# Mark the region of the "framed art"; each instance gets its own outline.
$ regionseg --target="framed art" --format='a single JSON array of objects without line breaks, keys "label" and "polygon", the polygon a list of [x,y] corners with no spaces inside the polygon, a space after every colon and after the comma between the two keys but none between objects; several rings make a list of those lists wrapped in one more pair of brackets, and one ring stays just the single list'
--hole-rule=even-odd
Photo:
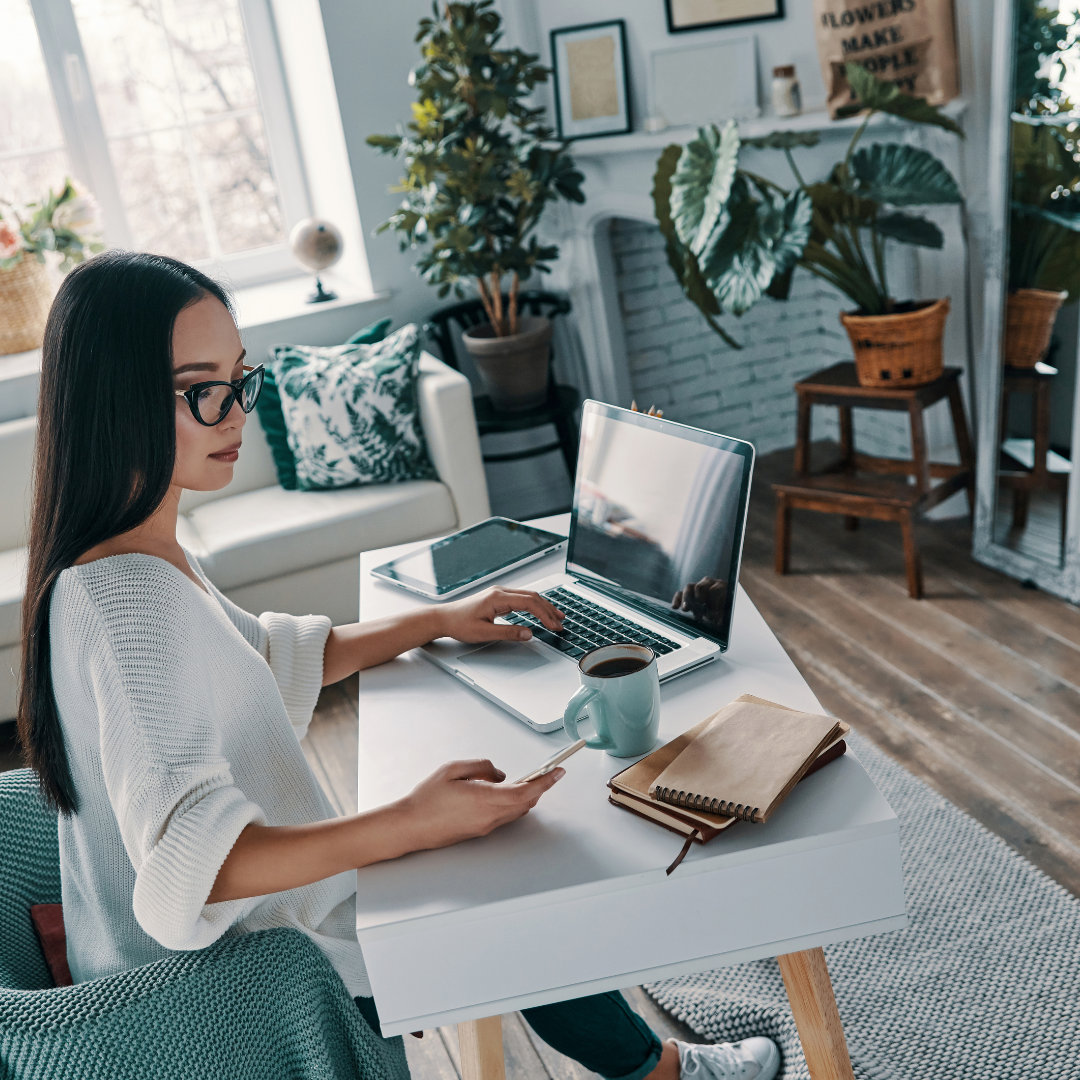
[{"label": "framed art", "polygon": [[665,0],[668,28],[669,32],[691,31],[712,27],[748,22],[784,18],[783,0]]},{"label": "framed art", "polygon": [[650,57],[649,86],[649,109],[651,117],[661,118],[669,126],[698,126],[727,119],[746,120],[760,115],[757,93],[757,58],[756,41],[752,33],[691,47],[653,51]]},{"label": "framed art", "polygon": [[625,25],[624,19],[553,29],[550,34],[557,129],[563,140],[626,133],[631,130]]}]

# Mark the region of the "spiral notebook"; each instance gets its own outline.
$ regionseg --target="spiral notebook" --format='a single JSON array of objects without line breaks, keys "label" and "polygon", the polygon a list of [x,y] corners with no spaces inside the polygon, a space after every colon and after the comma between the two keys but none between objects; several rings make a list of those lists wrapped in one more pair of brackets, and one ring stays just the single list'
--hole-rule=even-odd
[{"label": "spiral notebook", "polygon": [[[765,820],[797,782],[846,752],[844,738],[851,726],[831,718],[805,713],[750,695],[742,696],[612,777],[608,783],[610,802],[686,837],[682,850],[666,872],[670,874],[686,854],[691,842],[705,843],[740,820]],[[755,805],[765,802],[767,812],[759,818],[717,813],[685,804],[677,806],[657,800],[654,795],[658,780],[716,724],[735,717],[734,726],[743,728],[743,739],[765,734],[779,720],[744,706],[758,706],[802,717],[809,717],[817,724],[827,720],[832,735],[799,767],[784,777],[779,793],[766,799],[763,795]],[[707,789],[717,787],[717,778],[723,780],[724,772],[715,770],[706,762],[707,785],[696,784]],[[758,775],[759,782],[769,775],[779,775],[770,767]],[[701,768],[702,755],[695,751],[693,758]],[[714,754],[717,740],[715,736],[710,741]],[[725,804],[738,801],[718,796]]]},{"label": "spiral notebook", "polygon": [[761,699],[747,700],[745,696],[722,708],[696,738],[692,739],[654,780],[649,794],[658,801],[674,806],[764,823],[823,750],[840,735],[841,722],[830,716],[796,711]]}]

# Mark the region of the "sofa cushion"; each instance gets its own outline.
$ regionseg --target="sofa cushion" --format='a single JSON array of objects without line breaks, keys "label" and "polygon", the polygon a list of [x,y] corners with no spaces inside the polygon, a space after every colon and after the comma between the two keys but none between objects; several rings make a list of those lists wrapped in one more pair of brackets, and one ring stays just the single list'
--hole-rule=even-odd
[{"label": "sofa cushion", "polygon": [[418,480],[396,484],[361,486],[330,491],[287,491],[277,485],[210,502],[178,517],[178,541],[194,553],[216,586],[225,590],[332,562],[372,548],[398,543],[406,536],[428,536],[457,528],[456,510],[448,489],[438,481]]},{"label": "sofa cushion", "polygon": [[420,344],[418,325],[409,323],[381,342],[327,347],[271,345],[268,366],[273,369],[287,429],[289,446],[295,458],[298,489],[314,490],[432,478],[437,475],[428,454],[420,418],[418,390]]},{"label": "sofa cushion", "polygon": [[[280,485],[287,490],[294,490],[298,488],[294,455],[289,447],[287,429],[281,405],[280,395],[272,369],[268,365],[264,370],[263,384],[256,405],[256,412],[272,454]],[[392,321],[391,317],[385,317],[359,330],[346,344],[372,344],[383,340]]]}]

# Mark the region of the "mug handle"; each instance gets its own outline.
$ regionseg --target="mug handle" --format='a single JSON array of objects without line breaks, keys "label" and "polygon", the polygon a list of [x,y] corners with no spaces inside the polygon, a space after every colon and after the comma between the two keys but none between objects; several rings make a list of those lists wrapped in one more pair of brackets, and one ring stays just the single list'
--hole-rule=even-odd
[{"label": "mug handle", "polygon": [[581,713],[587,706],[592,713],[598,730],[594,738],[586,739],[586,746],[590,748],[603,749],[613,748],[614,744],[599,733],[601,727],[606,727],[602,720],[604,713],[604,704],[599,690],[593,687],[582,686],[575,693],[567,705],[563,717],[564,729],[575,742],[580,738],[577,727]]}]

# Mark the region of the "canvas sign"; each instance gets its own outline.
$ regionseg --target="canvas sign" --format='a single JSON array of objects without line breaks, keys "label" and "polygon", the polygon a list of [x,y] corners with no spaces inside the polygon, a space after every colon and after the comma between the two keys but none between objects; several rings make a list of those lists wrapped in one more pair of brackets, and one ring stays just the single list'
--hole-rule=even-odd
[{"label": "canvas sign", "polygon": [[895,83],[905,93],[926,98],[931,104],[940,105],[959,94],[952,0],[814,0],[816,39],[830,116],[835,118],[837,109],[853,100],[843,67],[849,62],[858,62],[879,78]]}]

